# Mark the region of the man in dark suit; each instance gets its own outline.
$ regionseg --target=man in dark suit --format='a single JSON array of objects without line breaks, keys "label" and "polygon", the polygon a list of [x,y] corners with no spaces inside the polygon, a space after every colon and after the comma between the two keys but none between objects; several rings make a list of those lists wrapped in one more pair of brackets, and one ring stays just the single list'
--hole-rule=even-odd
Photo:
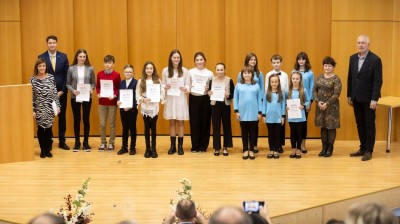
[{"label": "man in dark suit", "polygon": [[69,66],[67,55],[61,52],[57,51],[57,37],[52,35],[46,38],[48,49],[49,50],[38,56],[38,58],[43,58],[46,62],[47,72],[54,75],[55,80],[59,99],[61,106],[60,113],[58,114],[59,120],[59,130],[58,134],[59,142],[59,147],[65,150],[70,150],[69,146],[65,142],[66,120],[67,93],[66,84],[67,77],[67,73]]},{"label": "man in dark suit", "polygon": [[356,152],[349,155],[352,157],[358,157],[362,156],[362,161],[367,161],[371,159],[374,147],[376,130],[375,123],[375,119],[376,115],[375,112],[380,95],[382,84],[382,63],[380,58],[369,50],[369,36],[362,35],[357,38],[357,44],[359,52],[351,56],[350,59],[348,74],[348,87],[347,96],[349,105],[353,106],[360,142],[360,149]]}]

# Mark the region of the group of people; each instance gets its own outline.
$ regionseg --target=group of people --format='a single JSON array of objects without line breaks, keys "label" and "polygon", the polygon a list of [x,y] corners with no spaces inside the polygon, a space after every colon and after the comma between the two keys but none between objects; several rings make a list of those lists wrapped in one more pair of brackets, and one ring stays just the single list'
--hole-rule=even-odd
[{"label": "group of people", "polygon": [[[236,85],[225,73],[225,64],[219,62],[216,66],[216,75],[206,68],[206,57],[201,51],[194,54],[195,67],[189,70],[183,66],[181,53],[177,50],[171,51],[168,60],[168,66],[162,70],[161,79],[153,62],[146,62],[138,79],[134,78],[134,67],[129,64],[125,65],[123,72],[125,79],[121,81],[120,74],[114,70],[115,58],[111,55],[104,56],[104,70],[97,72],[97,80],[85,49],[78,49],[70,67],[66,55],[56,50],[57,40],[56,36],[49,36],[47,40],[48,50],[41,55],[34,65],[34,73],[30,81],[33,87],[33,108],[38,127],[37,134],[41,150],[40,158],[51,157],[52,135],[52,126],[55,114],[59,116],[59,147],[68,150],[65,140],[65,117],[67,92],[71,92],[71,105],[74,118],[75,152],[82,150],[90,152],[89,138],[90,124],[89,120],[92,101],[92,93],[96,90],[99,103],[98,109],[101,134],[101,144],[98,151],[113,151],[115,147],[115,138],[116,114],[119,106],[122,128],[122,147],[116,154],[136,154],[136,119],[140,109],[144,122],[146,148],[144,158],[157,158],[156,142],[157,132],[156,127],[160,104],[164,104],[163,118],[169,120],[170,142],[169,155],[176,154],[183,155],[184,121],[190,119],[191,141],[191,152],[205,152],[209,145],[211,122],[213,129],[213,147],[215,156],[229,155],[228,148],[233,147],[231,121],[231,104],[233,104],[236,120],[240,122],[242,137],[243,159],[255,159],[255,155],[258,151],[258,124],[260,119],[266,124],[269,135],[268,141],[270,152],[266,158],[278,159],[285,143],[285,122],[288,121],[290,128],[291,158],[301,159],[303,153],[307,153],[306,145],[308,116],[312,102],[316,103],[315,125],[321,128],[322,151],[317,155],[328,158],[332,155],[336,136],[336,129],[340,127],[339,98],[342,87],[341,80],[334,72],[336,61],[331,57],[326,57],[322,62],[324,73],[315,78],[307,52],[301,52],[297,55],[293,70],[289,76],[281,70],[283,58],[278,54],[271,56],[272,71],[268,72],[265,77],[258,67],[258,58],[253,52],[246,55],[243,69],[239,72]],[[363,161],[371,160],[375,139],[375,111],[382,84],[382,64],[380,58],[369,51],[369,38],[362,34],[357,40],[359,52],[351,56],[348,77],[348,102],[354,109],[360,141],[360,149],[349,156],[362,156]],[[81,145],[80,136],[81,106],[84,128],[84,139]],[[91,96],[86,100],[78,99],[84,89]],[[110,136],[107,143],[106,132],[107,119],[110,126]],[[124,99],[131,96],[131,105],[122,106]],[[221,146],[221,121],[224,140]],[[106,87],[110,95],[104,95]],[[178,136],[178,144],[176,147],[176,136]],[[81,85],[86,83],[86,90]],[[132,93],[126,95],[126,90]]]},{"label": "group of people", "polygon": [[[202,213],[197,210],[194,202],[188,199],[179,200],[175,210],[163,221],[163,224],[172,224],[176,223],[183,224],[187,223],[204,224],[273,224],[269,215],[268,207],[264,206],[260,206],[259,213],[245,213],[241,208],[227,206],[225,207],[221,207],[212,214],[209,220],[206,220]],[[395,216],[392,211],[382,205],[374,203],[368,203],[366,204],[356,204],[350,209],[344,221],[333,219],[329,220],[326,224],[398,224],[400,218]],[[28,224],[65,224],[64,220],[53,214],[47,213],[38,216],[32,219]],[[120,224],[137,224],[133,221],[128,220],[117,223]]]}]

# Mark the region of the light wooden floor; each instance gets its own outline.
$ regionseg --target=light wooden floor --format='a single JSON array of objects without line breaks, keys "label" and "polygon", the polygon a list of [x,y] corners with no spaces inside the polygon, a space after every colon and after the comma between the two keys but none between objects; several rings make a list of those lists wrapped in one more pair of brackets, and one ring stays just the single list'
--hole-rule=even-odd
[{"label": "light wooden floor", "polygon": [[[179,180],[184,177],[189,178],[192,182],[195,201],[208,211],[212,211],[222,205],[241,205],[242,200],[268,200],[271,215],[276,216],[390,188],[400,186],[400,143],[392,143],[392,153],[385,154],[385,142],[377,142],[375,152],[371,161],[361,163],[360,158],[350,158],[348,154],[358,148],[358,142],[342,141],[337,142],[333,158],[318,158],[320,140],[308,140],[309,153],[299,160],[288,158],[290,149],[287,142],[285,152],[279,160],[266,160],[267,148],[267,138],[260,138],[259,143],[261,150],[254,161],[241,159],[240,138],[234,138],[234,148],[228,157],[214,157],[212,149],[203,154],[189,153],[190,137],[185,137],[184,146],[186,151],[184,156],[168,155],[169,137],[158,137],[159,159],[147,159],[143,158],[144,136],[138,136],[138,154],[134,156],[124,155],[120,156],[115,153],[100,153],[95,150],[89,153],[66,151],[53,148],[54,159],[40,159],[37,140],[35,140],[36,152],[35,161],[0,165],[0,219],[11,220],[16,222],[25,223],[34,216],[51,209],[58,209],[67,194],[75,195],[83,180],[88,177],[92,178],[87,199],[93,203],[94,223],[114,223],[126,219],[134,219],[141,223],[159,223],[169,212],[169,201],[176,198],[176,192],[180,187]],[[90,138],[92,148],[98,147],[99,138]],[[72,147],[73,139],[68,139],[67,143]],[[55,146],[59,145],[56,139]]]}]

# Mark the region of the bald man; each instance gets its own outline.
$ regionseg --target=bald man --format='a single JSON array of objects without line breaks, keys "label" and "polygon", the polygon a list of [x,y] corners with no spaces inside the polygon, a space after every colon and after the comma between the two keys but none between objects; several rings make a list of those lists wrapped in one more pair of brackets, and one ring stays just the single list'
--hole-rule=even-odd
[{"label": "bald man", "polygon": [[369,37],[365,35],[360,35],[357,40],[358,53],[351,56],[350,59],[348,74],[348,87],[347,96],[349,105],[353,107],[357,126],[360,143],[360,149],[356,152],[349,155],[352,157],[362,157],[361,161],[367,161],[371,159],[374,147],[376,130],[375,123],[375,113],[378,101],[380,97],[380,93],[382,85],[382,63],[380,58],[369,50]]}]

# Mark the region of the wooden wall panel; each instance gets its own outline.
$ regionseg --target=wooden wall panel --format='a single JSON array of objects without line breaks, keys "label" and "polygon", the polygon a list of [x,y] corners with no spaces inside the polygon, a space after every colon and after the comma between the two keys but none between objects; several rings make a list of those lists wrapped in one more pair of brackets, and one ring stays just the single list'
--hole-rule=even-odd
[{"label": "wooden wall panel", "polygon": [[[391,89],[391,94],[389,95],[400,97],[400,90],[399,86],[400,80],[400,66],[398,62],[399,62],[400,54],[400,44],[398,40],[400,40],[400,22],[394,22],[393,25],[393,37],[392,54],[393,52],[392,59],[392,65],[393,69],[391,73],[390,72],[391,77],[390,81]],[[393,141],[400,141],[400,108],[396,108],[393,112]],[[400,10],[400,3],[397,5]]]},{"label": "wooden wall panel", "polygon": [[366,21],[383,21],[381,20],[391,21],[393,18],[393,12],[392,7],[394,2],[399,0],[382,0],[378,1],[372,0],[332,0],[332,18],[335,22],[336,20],[353,21],[357,20]]},{"label": "wooden wall panel", "polygon": [[20,1],[18,0],[0,0],[0,21],[9,21],[7,22],[14,21],[20,21]]},{"label": "wooden wall panel", "polygon": [[400,20],[400,1],[398,0],[393,0],[393,20],[399,22]]},{"label": "wooden wall panel", "polygon": [[[176,0],[159,1],[155,0],[144,1],[140,0],[128,0],[128,54],[129,62],[135,66],[135,78],[139,79],[141,76],[144,63],[149,60],[154,62],[161,79],[161,73],[163,68],[168,65],[168,57],[171,50],[177,48],[176,5]],[[169,134],[169,122],[163,119],[163,106],[161,106],[160,111],[159,118],[157,122],[157,134]],[[143,120],[140,113],[137,120],[138,133],[143,133],[144,129]]]},{"label": "wooden wall panel", "polygon": [[[340,111],[342,128],[338,130],[337,138],[343,140],[352,140],[358,138],[355,120],[352,108],[347,105],[347,75],[350,55],[351,55],[357,52],[356,43],[357,37],[362,34],[367,34],[370,38],[370,50],[378,55],[382,59],[383,65],[383,84],[381,93],[383,97],[391,94],[390,90],[392,69],[392,52],[391,47],[393,42],[392,37],[393,27],[392,22],[352,22],[332,22],[332,55],[337,61],[336,69],[335,71],[340,77],[344,85],[342,90],[342,94],[340,98]],[[387,113],[385,109],[378,108],[376,123],[377,131],[376,140],[384,140],[386,137],[387,119]]]},{"label": "wooden wall panel", "polygon": [[[283,70],[287,72],[290,79],[290,74],[294,67],[296,60],[296,55],[302,51],[307,52],[310,60],[315,77],[316,77],[323,72],[322,65],[322,61],[324,57],[330,55],[331,51],[330,43],[331,39],[331,0],[315,1],[305,1],[287,0],[285,1],[279,1],[279,47],[278,51],[282,56],[284,61]],[[313,102],[311,111],[308,117],[308,137],[320,137],[320,130],[316,128],[314,124],[315,110],[315,105]],[[287,137],[289,132],[289,128],[287,128]]]},{"label": "wooden wall panel", "polygon": [[[91,63],[95,70],[95,75],[99,71],[104,69],[103,59],[105,55],[112,54],[115,58],[115,65],[114,69],[121,74],[121,78],[124,77],[122,73],[124,65],[128,63],[128,38],[127,24],[128,20],[127,13],[127,4],[126,0],[117,0],[113,1],[103,0],[88,0],[84,1],[74,1],[74,22],[75,36],[74,34],[75,49],[84,48],[87,50]],[[98,135],[100,134],[98,111],[98,98],[94,92],[90,121],[91,123],[91,134]],[[121,134],[122,130],[118,111],[117,120],[117,134]],[[108,134],[109,128],[106,129]]]},{"label": "wooden wall panel", "polygon": [[0,85],[9,85],[20,84],[22,83],[21,70],[22,65],[21,60],[21,43],[20,26],[20,22],[0,22],[0,52],[2,52],[0,55],[0,61],[4,62],[3,73],[0,77]]},{"label": "wooden wall panel", "polygon": [[[278,1],[271,1],[255,0],[250,2],[237,0],[229,1],[225,1],[225,19],[226,23],[225,32],[225,53],[227,73],[236,83],[238,74],[243,66],[246,53],[253,52],[257,55],[258,61],[258,66],[265,76],[266,72],[271,70],[270,57],[278,51],[278,8]],[[234,119],[234,115],[232,112],[232,125],[233,135],[237,136],[241,135],[239,123]],[[265,136],[267,133],[266,126],[260,122],[259,127],[259,135]]]}]

